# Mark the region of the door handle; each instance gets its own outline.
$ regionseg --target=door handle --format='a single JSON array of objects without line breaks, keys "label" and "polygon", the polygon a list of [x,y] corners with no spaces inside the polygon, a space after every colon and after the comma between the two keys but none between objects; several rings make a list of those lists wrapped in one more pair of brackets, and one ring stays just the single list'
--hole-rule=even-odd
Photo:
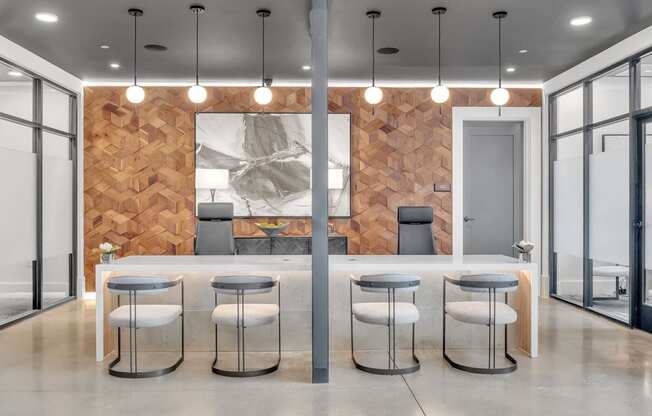
[{"label": "door handle", "polygon": [[471,222],[471,221],[475,221],[476,219],[476,218],[468,216],[464,216],[463,219],[464,223]]}]

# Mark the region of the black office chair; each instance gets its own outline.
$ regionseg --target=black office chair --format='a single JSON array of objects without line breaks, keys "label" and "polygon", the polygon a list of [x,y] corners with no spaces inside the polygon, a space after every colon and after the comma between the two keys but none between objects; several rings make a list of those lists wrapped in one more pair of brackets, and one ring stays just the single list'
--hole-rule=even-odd
[{"label": "black office chair", "polygon": [[235,254],[235,243],[233,235],[233,203],[199,203],[197,215],[198,219],[194,247],[195,255],[231,255]]},{"label": "black office chair", "polygon": [[398,255],[432,255],[437,254],[436,250],[435,239],[432,233],[433,211],[432,207],[423,206],[421,207],[398,207],[397,219],[399,224]]}]

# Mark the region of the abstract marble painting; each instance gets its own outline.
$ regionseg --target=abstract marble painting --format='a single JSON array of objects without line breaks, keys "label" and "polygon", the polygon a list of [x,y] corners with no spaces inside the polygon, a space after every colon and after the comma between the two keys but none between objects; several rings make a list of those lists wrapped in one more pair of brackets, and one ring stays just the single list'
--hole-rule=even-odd
[{"label": "abstract marble painting", "polygon": [[[311,115],[303,113],[197,113],[196,118],[195,152],[197,169],[228,169],[229,184],[228,189],[214,189],[214,202],[232,202],[234,206],[234,215],[242,217],[311,217]],[[350,114],[329,114],[328,129],[329,189],[328,193],[329,217],[350,217],[350,194],[351,184],[350,167],[351,159]],[[208,189],[196,189],[196,202],[211,202],[211,191]]]}]

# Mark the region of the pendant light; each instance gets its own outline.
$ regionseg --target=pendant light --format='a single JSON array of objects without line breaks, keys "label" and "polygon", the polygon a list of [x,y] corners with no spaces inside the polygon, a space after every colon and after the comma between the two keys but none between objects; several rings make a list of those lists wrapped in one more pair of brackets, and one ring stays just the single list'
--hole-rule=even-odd
[{"label": "pendant light", "polygon": [[269,86],[271,82],[265,78],[265,19],[271,15],[271,11],[267,9],[259,9],[256,13],[262,20],[262,63],[261,86],[256,89],[254,93],[254,100],[260,105],[265,105],[269,104],[272,100],[273,94]]},{"label": "pendant light", "polygon": [[441,16],[446,13],[447,9],[443,7],[437,7],[432,9],[432,14],[436,17],[437,23],[437,40],[435,44],[437,48],[437,85],[431,89],[431,99],[436,103],[440,104],[444,103],[449,99],[450,93],[448,88],[441,84]]},{"label": "pendant light", "polygon": [[366,89],[364,95],[365,99],[368,103],[373,105],[377,104],[381,102],[383,97],[383,91],[379,88],[375,86],[375,20],[381,17],[381,13],[378,11],[368,11],[366,14],[368,18],[370,18],[372,22],[372,46],[371,50],[372,54],[372,66],[371,70],[372,80],[372,85]]},{"label": "pendant light", "polygon": [[137,84],[137,18],[143,15],[143,10],[133,8],[128,10],[129,15],[134,16],[134,84],[126,89],[126,96],[129,102],[136,104],[141,103],[145,97],[145,93],[144,89]]},{"label": "pendant light", "polygon": [[507,11],[500,11],[493,13],[493,17],[498,20],[498,83],[498,88],[493,90],[490,97],[493,104],[499,106],[503,106],[509,101],[510,95],[508,90],[502,87],[502,41],[501,37],[502,35],[502,31],[501,22],[507,15]]},{"label": "pendant light", "polygon": [[206,100],[207,96],[207,92],[205,88],[199,84],[199,15],[205,12],[204,6],[200,5],[191,5],[190,9],[193,14],[195,14],[196,19],[196,40],[195,81],[195,85],[191,86],[188,90],[187,94],[190,101],[197,104],[202,103]]}]

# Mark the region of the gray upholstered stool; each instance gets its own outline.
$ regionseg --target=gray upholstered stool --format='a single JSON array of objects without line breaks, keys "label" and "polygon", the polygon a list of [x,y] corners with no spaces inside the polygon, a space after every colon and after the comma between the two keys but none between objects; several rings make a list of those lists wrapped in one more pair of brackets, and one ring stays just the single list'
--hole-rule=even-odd
[{"label": "gray upholstered stool", "polygon": [[[281,358],[280,286],[279,279],[267,276],[217,276],[210,280],[214,291],[215,307],[211,317],[215,327],[215,356],[212,366],[212,371],[217,374],[232,377],[249,377],[262,375],[277,371]],[[278,358],[275,364],[266,368],[248,370],[246,366],[245,329],[274,323],[278,321]],[[222,369],[218,367],[218,326],[235,327],[237,332],[237,369],[231,370]],[[246,303],[245,296],[267,293],[271,292],[274,287],[277,287],[278,297],[278,304]],[[218,294],[235,296],[236,304],[218,304]]]},{"label": "gray upholstered stool", "polygon": [[[118,347],[118,357],[109,364],[109,374],[117,377],[130,378],[144,378],[160,376],[174,371],[184,360],[184,300],[183,277],[179,276],[173,279],[155,276],[115,276],[108,279],[107,286],[110,293],[117,296],[118,307],[109,313],[109,322],[111,327],[117,327],[118,335],[117,339]],[[137,330],[141,328],[159,327],[171,324],[181,317],[181,356],[174,364],[166,368],[144,371],[138,371]],[[149,304],[137,305],[137,295],[149,295],[165,293],[172,287],[180,285],[181,293],[181,305],[163,304]],[[129,371],[116,370],[115,366],[121,361],[121,330],[125,327],[129,328]],[[120,297],[125,295],[129,297],[129,304],[120,306]]]},{"label": "gray upholstered stool", "polygon": [[[364,275],[357,278],[351,275],[350,284],[350,299],[351,355],[356,368],[369,373],[385,375],[405,374],[417,371],[420,367],[419,361],[415,353],[415,324],[419,319],[419,311],[415,304],[415,295],[420,283],[420,276],[401,274],[378,274],[376,275]],[[381,368],[364,365],[356,360],[354,349],[354,319],[367,324],[387,326],[388,330],[388,363],[387,368]],[[412,324],[412,339],[411,352],[414,365],[403,368],[399,367],[396,361],[396,325]],[[360,286],[362,292],[387,294],[387,302],[375,302],[353,303],[352,285]],[[412,302],[396,302],[396,292],[412,294]]]},{"label": "gray upholstered stool", "polygon": [[[517,321],[517,312],[508,305],[508,293],[517,290],[518,280],[516,276],[509,274],[477,274],[475,275],[444,275],[443,290],[443,356],[453,367],[468,372],[484,374],[502,374],[514,371],[517,367],[517,362],[508,352],[507,325]],[[446,354],[446,319],[447,315],[460,322],[488,326],[489,337],[488,366],[484,368],[473,367],[455,362]],[[465,292],[486,293],[489,301],[468,301],[446,302],[446,283],[450,283],[459,287]],[[504,325],[504,356],[512,364],[505,367],[496,367],[496,325]],[[495,301],[497,293],[504,293],[504,303]]]}]

